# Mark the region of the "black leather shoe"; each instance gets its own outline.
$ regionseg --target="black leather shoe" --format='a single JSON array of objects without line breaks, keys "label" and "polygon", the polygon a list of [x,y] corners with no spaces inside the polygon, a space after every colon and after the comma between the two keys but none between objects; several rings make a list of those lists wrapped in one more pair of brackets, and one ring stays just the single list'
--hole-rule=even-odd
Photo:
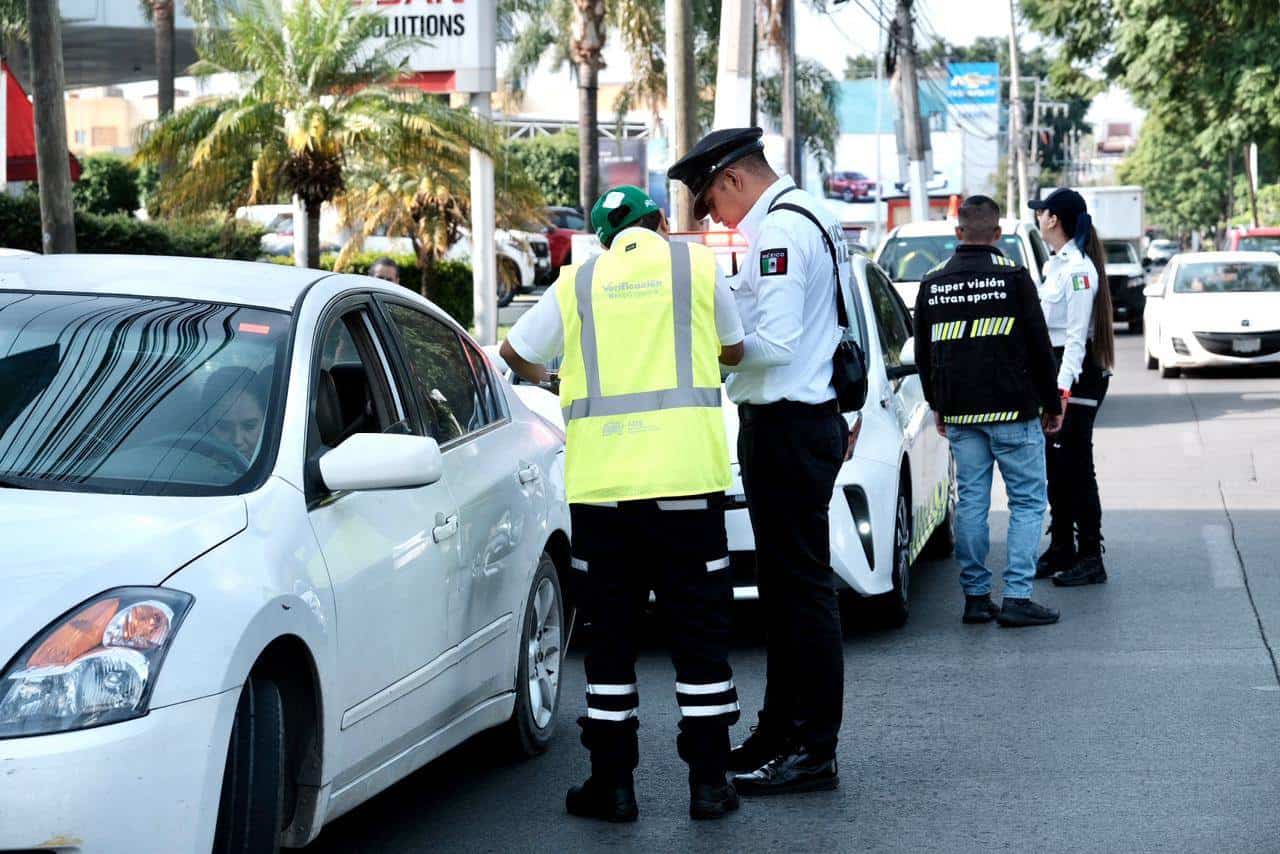
[{"label": "black leather shoe", "polygon": [[1006,597],[1003,601],[1001,611],[997,618],[999,624],[1003,627],[1022,627],[1052,624],[1058,622],[1060,616],[1058,611],[1038,604],[1028,598],[1018,599]]},{"label": "black leather shoe", "polygon": [[730,751],[728,768],[729,772],[742,773],[754,771],[786,750],[786,745],[770,733],[757,726],[752,728],[751,733],[743,743]]},{"label": "black leather shoe", "polygon": [[703,820],[723,818],[740,807],[739,795],[731,783],[725,782],[718,785],[713,783],[690,783],[690,801],[689,814],[692,819]]},{"label": "black leather shoe", "polygon": [[776,757],[751,773],[738,774],[733,777],[733,784],[742,796],[757,796],[794,793],[834,789],[838,787],[838,768],[835,758],[821,758],[813,756],[803,749]]},{"label": "black leather shoe", "polygon": [[979,596],[965,595],[965,607],[962,622],[968,624],[988,623],[997,617],[1000,609],[991,599],[989,593]]},{"label": "black leather shoe", "polygon": [[1104,583],[1108,580],[1101,556],[1095,555],[1081,558],[1071,568],[1056,574],[1052,577],[1052,582],[1057,586],[1070,587]]},{"label": "black leather shoe", "polygon": [[580,817],[597,819],[614,823],[636,822],[639,813],[633,785],[611,785],[595,783],[594,778],[589,778],[583,785],[571,787],[566,796],[566,809],[572,815]]},{"label": "black leather shoe", "polygon": [[1049,549],[1039,557],[1036,567],[1035,578],[1040,579],[1049,578],[1059,572],[1070,569],[1075,562],[1076,552],[1073,544],[1060,545],[1051,543]]}]

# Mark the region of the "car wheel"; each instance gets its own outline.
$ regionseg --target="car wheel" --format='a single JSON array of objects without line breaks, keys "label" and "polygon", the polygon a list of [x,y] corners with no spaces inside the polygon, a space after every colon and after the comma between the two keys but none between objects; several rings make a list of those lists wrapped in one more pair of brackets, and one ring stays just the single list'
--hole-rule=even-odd
[{"label": "car wheel", "polygon": [[854,201],[854,192],[850,189],[846,188],[841,195],[842,200],[847,203]]},{"label": "car wheel", "polygon": [[520,288],[520,272],[515,263],[508,258],[499,257],[496,271],[497,275],[497,306],[504,307],[509,305]]},{"label": "car wheel", "polygon": [[956,465],[953,457],[949,457],[949,479],[946,512],[944,518],[931,535],[922,552],[928,557],[934,559],[943,559],[953,554],[955,543],[955,523],[958,500],[958,487],[956,477]]},{"label": "car wheel", "polygon": [[224,774],[213,848],[214,854],[230,854],[234,852],[273,853],[279,850],[283,811],[285,744],[283,703],[277,686],[269,681],[251,677],[243,688],[233,725]]},{"label": "car wheel", "polygon": [[534,576],[523,622],[517,671],[516,705],[508,727],[512,742],[520,754],[530,757],[543,753],[547,749],[554,731],[558,710],[566,636],[563,598],[555,564],[549,555],[544,551]]},{"label": "car wheel", "polygon": [[1180,374],[1180,369],[1176,367],[1167,367],[1160,363],[1160,377],[1163,379],[1168,379],[1177,378]]},{"label": "car wheel", "polygon": [[1158,366],[1158,361],[1144,345],[1145,359],[1145,365],[1147,370],[1155,370]]},{"label": "car wheel", "polygon": [[1128,320],[1128,331],[1132,334],[1140,334],[1143,330],[1143,320],[1139,317]]},{"label": "car wheel", "polygon": [[911,518],[908,495],[901,485],[896,504],[893,552],[892,581],[893,587],[890,592],[874,597],[873,601],[878,617],[883,624],[890,627],[900,627],[906,623],[909,615]]}]

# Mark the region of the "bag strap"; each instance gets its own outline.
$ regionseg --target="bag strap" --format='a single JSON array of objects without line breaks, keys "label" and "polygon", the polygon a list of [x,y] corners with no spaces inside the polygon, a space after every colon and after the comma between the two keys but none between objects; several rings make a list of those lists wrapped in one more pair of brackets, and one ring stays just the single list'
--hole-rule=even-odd
[{"label": "bag strap", "polygon": [[838,320],[838,325],[847,330],[850,326],[848,314],[845,304],[839,269],[838,255],[830,235],[817,218],[810,210],[801,206],[777,200],[780,196],[796,188],[789,188],[775,198],[768,209],[768,213],[778,210],[785,210],[800,214],[812,222],[821,235],[827,247],[833,266],[835,276]]}]

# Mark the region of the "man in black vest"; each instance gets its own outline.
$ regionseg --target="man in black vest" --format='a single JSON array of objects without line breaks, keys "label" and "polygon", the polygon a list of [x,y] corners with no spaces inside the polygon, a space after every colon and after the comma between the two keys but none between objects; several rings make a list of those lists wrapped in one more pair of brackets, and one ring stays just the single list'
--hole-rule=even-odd
[{"label": "man in black vest", "polygon": [[[938,431],[950,440],[957,476],[956,556],[966,601],[964,623],[998,622],[1007,627],[1053,624],[1060,618],[1058,612],[1030,600],[1036,557],[1047,501],[1043,434],[1057,432],[1062,422],[1055,361],[1035,286],[1027,270],[1005,256],[997,246],[1001,235],[998,205],[987,196],[972,196],[961,205],[956,235],[961,242],[952,258],[928,272],[919,289],[915,312],[915,355],[926,398],[934,411]],[[993,467],[997,463],[1005,482],[1010,513],[1002,608],[991,601],[991,574],[986,564],[989,548],[988,518]]]}]

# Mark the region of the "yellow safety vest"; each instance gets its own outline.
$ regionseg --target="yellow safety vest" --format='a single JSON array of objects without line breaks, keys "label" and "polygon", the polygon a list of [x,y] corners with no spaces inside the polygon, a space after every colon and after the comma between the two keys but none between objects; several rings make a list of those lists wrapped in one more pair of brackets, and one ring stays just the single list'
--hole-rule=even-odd
[{"label": "yellow safety vest", "polygon": [[610,250],[582,265],[562,270],[556,292],[564,327],[565,352],[560,372],[560,394],[566,426],[566,484],[569,503],[595,503],[698,494],[725,490],[731,483],[727,443],[721,407],[720,348],[714,310],[716,263],[713,252],[702,246],[668,242],[654,232],[637,231],[617,238]]}]

